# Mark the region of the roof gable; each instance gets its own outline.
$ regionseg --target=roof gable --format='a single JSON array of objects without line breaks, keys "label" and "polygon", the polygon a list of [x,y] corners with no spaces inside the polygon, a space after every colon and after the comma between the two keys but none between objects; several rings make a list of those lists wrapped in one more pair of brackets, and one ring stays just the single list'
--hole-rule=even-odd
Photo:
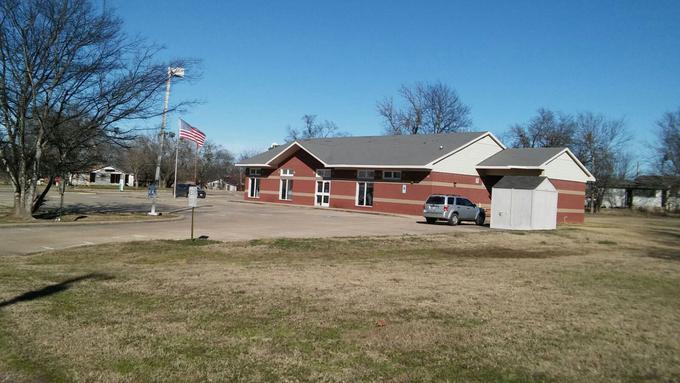
[{"label": "roof gable", "polygon": [[[506,149],[484,160],[477,165],[477,169],[535,169],[544,170],[548,169],[558,174],[545,174],[552,178],[562,179],[560,173],[564,173],[565,168],[563,167],[576,165],[578,170],[568,170],[572,173],[568,179],[577,178],[582,182],[591,181],[595,181],[595,179],[589,171],[567,147],[551,147],[549,148],[518,148]],[[563,159],[565,156],[569,158],[568,165],[564,165],[564,161],[560,164],[555,160]],[[574,175],[578,172],[578,176]]]}]

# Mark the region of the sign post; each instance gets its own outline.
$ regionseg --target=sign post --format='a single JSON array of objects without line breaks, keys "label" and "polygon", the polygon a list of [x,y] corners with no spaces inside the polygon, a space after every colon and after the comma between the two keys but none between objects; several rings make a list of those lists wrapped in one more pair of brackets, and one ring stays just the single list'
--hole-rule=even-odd
[{"label": "sign post", "polygon": [[147,214],[153,216],[159,215],[158,214],[155,209],[157,194],[156,184],[154,183],[153,183],[149,185],[148,190],[148,198],[152,198],[152,206],[151,211]]},{"label": "sign post", "polygon": [[188,206],[191,207],[192,212],[191,215],[191,239],[193,242],[194,238],[194,215],[195,207],[197,206],[198,194],[198,190],[197,186],[191,186],[190,188],[189,186],[188,197]]}]

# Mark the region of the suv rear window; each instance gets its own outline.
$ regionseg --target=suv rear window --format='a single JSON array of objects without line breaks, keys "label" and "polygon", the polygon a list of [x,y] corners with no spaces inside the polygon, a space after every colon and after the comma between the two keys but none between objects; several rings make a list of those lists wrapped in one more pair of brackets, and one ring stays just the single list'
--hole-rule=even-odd
[{"label": "suv rear window", "polygon": [[433,204],[444,205],[445,201],[445,198],[442,196],[430,196],[426,202],[428,204]]}]

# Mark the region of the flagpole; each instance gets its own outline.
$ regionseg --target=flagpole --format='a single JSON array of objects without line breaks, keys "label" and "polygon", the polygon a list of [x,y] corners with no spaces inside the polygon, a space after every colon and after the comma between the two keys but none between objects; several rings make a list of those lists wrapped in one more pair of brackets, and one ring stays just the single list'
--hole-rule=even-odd
[{"label": "flagpole", "polygon": [[181,118],[179,118],[178,121],[178,132],[176,146],[176,156],[174,172],[173,196],[176,200],[177,182],[178,160],[178,158],[179,144],[181,139],[180,136]]},{"label": "flagpole", "polygon": [[196,150],[195,157],[194,176],[194,182],[198,187],[197,178],[197,164],[199,145],[197,141],[196,143]]}]

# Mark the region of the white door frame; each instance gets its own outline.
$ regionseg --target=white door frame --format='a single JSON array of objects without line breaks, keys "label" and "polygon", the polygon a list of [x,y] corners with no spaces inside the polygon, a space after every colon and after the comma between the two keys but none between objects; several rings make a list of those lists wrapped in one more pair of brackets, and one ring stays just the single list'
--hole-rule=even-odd
[{"label": "white door frame", "polygon": [[[325,207],[329,207],[330,200],[330,196],[331,180],[325,180],[317,179],[315,185],[315,197],[314,202],[315,206]],[[318,187],[321,182],[322,190],[320,193]],[[327,188],[325,188],[326,183],[328,186],[328,191],[323,191]],[[327,197],[325,204],[324,201],[324,197]],[[319,197],[321,198],[319,203]]]}]

